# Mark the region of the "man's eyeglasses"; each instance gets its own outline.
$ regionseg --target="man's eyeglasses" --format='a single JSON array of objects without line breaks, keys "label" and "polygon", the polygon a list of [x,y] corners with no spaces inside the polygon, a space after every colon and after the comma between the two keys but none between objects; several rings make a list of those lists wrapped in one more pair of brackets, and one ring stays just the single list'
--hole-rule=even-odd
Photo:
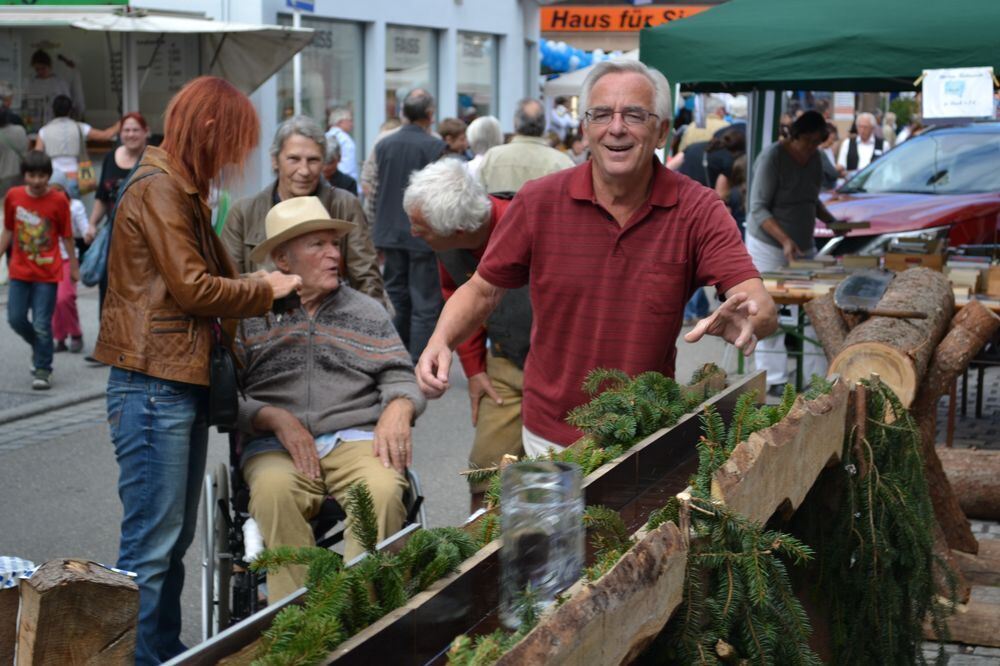
[{"label": "man's eyeglasses", "polygon": [[640,125],[644,124],[652,117],[659,119],[659,116],[640,107],[635,107],[627,108],[621,111],[615,111],[609,107],[596,107],[588,110],[583,114],[588,123],[599,125],[603,125],[611,123],[613,118],[616,114],[621,114],[623,121],[629,125]]}]

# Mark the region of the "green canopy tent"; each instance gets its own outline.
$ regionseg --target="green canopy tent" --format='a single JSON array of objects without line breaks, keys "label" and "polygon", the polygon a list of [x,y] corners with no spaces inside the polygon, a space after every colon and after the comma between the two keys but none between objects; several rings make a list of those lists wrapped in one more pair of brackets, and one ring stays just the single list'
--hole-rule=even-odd
[{"label": "green canopy tent", "polygon": [[953,0],[949,3],[928,5],[907,0],[839,0],[830,3],[817,0],[731,0],[708,11],[642,31],[640,38],[640,60],[662,71],[672,83],[679,83],[692,90],[734,91],[807,89],[818,90],[877,91],[911,90],[923,69],[992,66],[1000,72],[1000,3],[995,0]]},{"label": "green canopy tent", "polygon": [[914,90],[914,83],[924,69],[989,66],[1000,72],[1000,0],[953,0],[949,3],[928,5],[907,0],[839,0],[830,3],[817,0],[732,0],[707,11],[641,32],[639,60],[663,72],[671,82],[693,91],[753,92],[751,142],[758,150],[763,136],[773,137],[779,110],[773,91],[793,90],[892,91]]}]

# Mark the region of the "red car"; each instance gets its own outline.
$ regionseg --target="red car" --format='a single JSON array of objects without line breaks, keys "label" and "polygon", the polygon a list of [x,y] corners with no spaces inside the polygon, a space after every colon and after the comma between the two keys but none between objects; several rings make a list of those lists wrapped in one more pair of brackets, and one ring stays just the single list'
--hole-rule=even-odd
[{"label": "red car", "polygon": [[946,238],[949,245],[996,243],[1000,237],[1000,122],[983,122],[965,125],[934,128],[899,145],[858,173],[838,190],[822,197],[829,211],[838,219],[870,222],[870,228],[851,231],[846,237],[837,237],[818,220],[815,235],[819,254],[883,254],[893,239],[921,237],[929,239]]}]

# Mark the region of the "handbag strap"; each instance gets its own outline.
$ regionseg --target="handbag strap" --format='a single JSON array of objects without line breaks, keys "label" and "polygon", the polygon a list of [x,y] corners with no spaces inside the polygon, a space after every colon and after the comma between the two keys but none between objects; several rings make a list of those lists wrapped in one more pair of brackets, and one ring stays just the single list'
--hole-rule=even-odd
[{"label": "handbag strap", "polygon": [[89,157],[86,148],[85,138],[81,126],[79,122],[73,121],[78,131],[79,139],[78,162],[83,162],[89,160]]}]

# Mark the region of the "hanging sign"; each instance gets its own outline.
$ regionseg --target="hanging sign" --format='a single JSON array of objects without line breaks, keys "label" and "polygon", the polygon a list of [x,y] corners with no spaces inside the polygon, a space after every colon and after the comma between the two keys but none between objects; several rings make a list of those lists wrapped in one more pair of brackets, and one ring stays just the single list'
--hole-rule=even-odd
[{"label": "hanging sign", "polygon": [[994,116],[994,78],[992,66],[971,68],[937,69],[924,71],[922,88],[923,119],[962,118],[985,118]]},{"label": "hanging sign", "polygon": [[714,5],[668,5],[633,7],[622,5],[598,6],[558,6],[541,7],[541,32],[632,32],[691,16],[705,10],[709,9]]}]

